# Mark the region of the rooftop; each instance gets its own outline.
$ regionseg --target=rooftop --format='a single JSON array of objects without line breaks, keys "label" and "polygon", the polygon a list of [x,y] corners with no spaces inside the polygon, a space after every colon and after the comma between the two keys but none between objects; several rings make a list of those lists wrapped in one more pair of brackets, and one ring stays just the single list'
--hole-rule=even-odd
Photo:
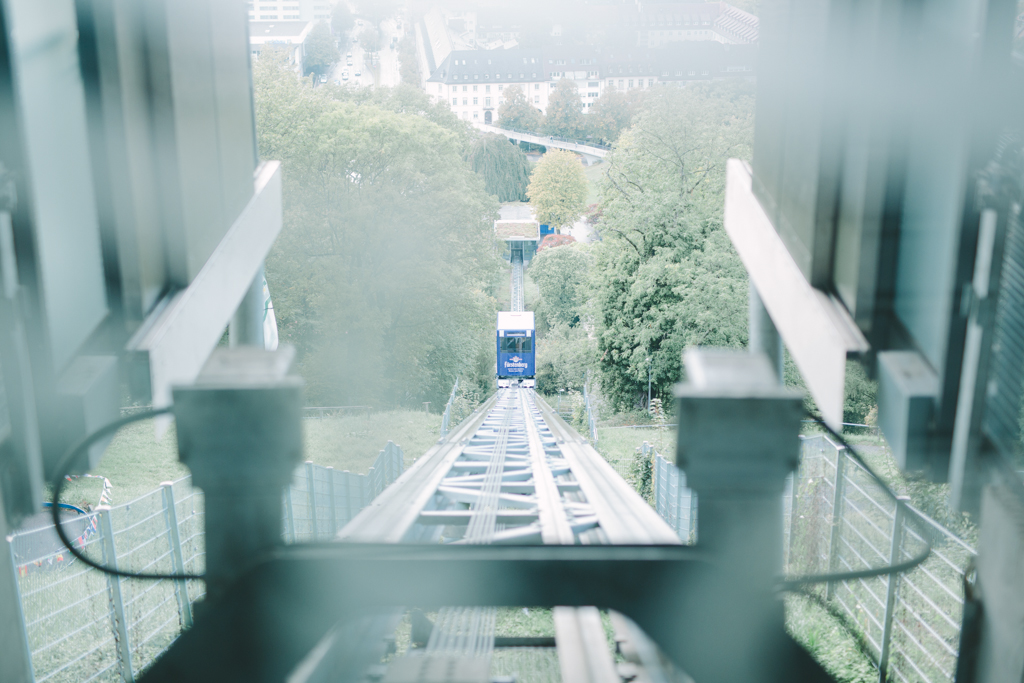
[{"label": "rooftop", "polygon": [[304,40],[314,21],[281,21],[279,22],[249,22],[249,28],[250,42],[300,42]]}]

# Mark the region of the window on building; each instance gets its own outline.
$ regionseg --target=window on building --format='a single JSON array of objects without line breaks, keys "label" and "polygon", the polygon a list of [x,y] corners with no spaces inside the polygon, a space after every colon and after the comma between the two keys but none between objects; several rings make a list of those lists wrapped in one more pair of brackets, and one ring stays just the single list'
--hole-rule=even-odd
[{"label": "window on building", "polygon": [[648,87],[652,87],[654,83],[654,79],[648,79],[647,83]]},{"label": "window on building", "polygon": [[694,76],[696,75],[696,71],[692,69],[690,70],[688,70],[688,76]]},{"label": "window on building", "polygon": [[614,87],[614,80],[610,79],[609,78],[608,85],[610,87]]},{"label": "window on building", "polygon": [[486,97],[485,100],[485,106],[490,107],[491,105],[491,99],[490,97]]},{"label": "window on building", "polygon": [[501,92],[503,91],[503,84],[499,84],[498,87],[498,91]]},{"label": "window on building", "polygon": [[599,82],[588,82],[588,87],[593,88],[595,88],[599,87]]},{"label": "window on building", "polygon": [[618,81],[618,86],[619,88],[623,88],[624,84],[624,80],[620,79]]},{"label": "window on building", "polygon": [[478,104],[478,97],[473,97],[473,104],[476,105]]},{"label": "window on building", "polygon": [[440,84],[438,84],[438,90],[439,92],[443,92],[443,86]]},{"label": "window on building", "polygon": [[457,105],[458,103],[458,98],[452,98],[452,103],[453,105]]},{"label": "window on building", "polygon": [[260,18],[262,20],[277,20],[279,16],[275,15],[261,15]]},{"label": "window on building", "polygon": [[499,106],[502,106],[505,102],[503,98],[499,98],[498,103]]},{"label": "window on building", "polygon": [[700,73],[704,76],[708,76],[710,72],[706,69],[705,69]]},{"label": "window on building", "polygon": [[467,97],[466,99],[464,96],[462,104],[465,105],[469,104],[468,103]]},{"label": "window on building", "polygon": [[473,85],[473,92],[477,92],[478,91],[478,87],[477,85]]},{"label": "window on building", "polygon": [[520,73],[519,79],[523,79],[525,78],[525,74],[524,73]]},{"label": "window on building", "polygon": [[473,119],[477,119],[478,117],[478,112],[474,111],[473,114]]},{"label": "window on building", "polygon": [[286,20],[296,20],[300,19],[300,15],[296,14],[294,15],[283,15],[283,19]]},{"label": "window on building", "polygon": [[628,82],[628,88],[633,88],[634,84],[634,83],[633,79],[629,79]]},{"label": "window on building", "polygon": [[535,103],[539,103],[539,96],[535,96],[534,101]]},{"label": "window on building", "polygon": [[462,90],[463,92],[467,92],[468,88],[468,86],[464,86],[466,85],[462,86]]},{"label": "window on building", "polygon": [[539,82],[538,84],[535,84],[535,90],[539,90],[540,88]]}]

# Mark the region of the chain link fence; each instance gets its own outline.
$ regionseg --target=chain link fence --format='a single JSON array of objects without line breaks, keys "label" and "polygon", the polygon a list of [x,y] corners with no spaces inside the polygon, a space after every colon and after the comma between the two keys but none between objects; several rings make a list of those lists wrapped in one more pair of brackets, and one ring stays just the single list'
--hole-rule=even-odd
[{"label": "chain link fence", "polygon": [[[95,681],[134,681],[192,622],[192,605],[206,594],[202,580],[174,581],[143,581],[111,576],[91,568],[72,556],[63,546],[52,525],[40,516],[33,527],[18,531],[9,538],[10,558],[17,576],[24,624],[36,682],[83,683]],[[135,572],[202,574],[205,568],[204,503],[202,492],[191,487],[191,477],[181,478],[128,503],[112,507],[101,506],[90,514],[66,505],[64,525],[76,546],[94,560]],[[404,471],[404,455],[399,447],[389,441],[366,476],[307,463],[300,466],[284,495],[283,535],[286,542],[328,540]]]}]

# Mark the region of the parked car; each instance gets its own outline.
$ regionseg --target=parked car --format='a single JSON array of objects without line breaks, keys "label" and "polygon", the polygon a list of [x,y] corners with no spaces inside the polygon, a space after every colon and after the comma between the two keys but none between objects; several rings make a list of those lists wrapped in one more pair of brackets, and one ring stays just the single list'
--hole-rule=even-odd
[{"label": "parked car", "polygon": [[349,76],[347,72],[343,72],[342,76],[342,80],[346,81],[349,80]]},{"label": "parked car", "polygon": [[361,76],[361,72],[357,70],[355,73],[356,78]]},{"label": "parked car", "polygon": [[326,74],[322,74],[319,79],[321,84],[327,83],[328,77]]}]

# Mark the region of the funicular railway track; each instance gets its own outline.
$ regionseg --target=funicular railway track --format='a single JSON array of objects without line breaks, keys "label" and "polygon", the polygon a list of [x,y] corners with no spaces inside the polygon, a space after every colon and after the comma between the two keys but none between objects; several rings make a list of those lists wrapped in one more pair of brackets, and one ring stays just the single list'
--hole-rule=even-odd
[{"label": "funicular railway track", "polygon": [[[567,424],[531,389],[501,389],[444,439],[440,441],[341,531],[343,541],[382,543],[527,544],[585,545],[604,544],[679,544],[679,537],[581,436]],[[391,663],[384,681],[487,680],[494,647],[516,641],[495,632],[495,608],[462,608],[454,606],[439,611],[427,646]],[[555,643],[559,674],[529,678],[547,680],[619,682],[620,678],[597,608],[555,608]],[[628,643],[628,648],[651,681],[667,680],[651,642],[625,618],[612,614],[617,639]]]}]

